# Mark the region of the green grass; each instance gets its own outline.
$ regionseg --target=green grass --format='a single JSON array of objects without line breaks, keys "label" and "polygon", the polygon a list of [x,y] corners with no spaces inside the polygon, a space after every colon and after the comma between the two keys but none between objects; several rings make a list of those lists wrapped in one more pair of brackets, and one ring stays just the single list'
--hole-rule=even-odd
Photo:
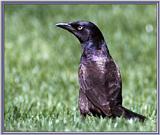
[{"label": "green grass", "polygon": [[[157,104],[156,97],[156,49],[156,5],[5,5],[5,110],[4,123],[5,131],[55,131],[59,132],[68,131],[103,131],[150,131],[156,131],[156,109]],[[82,119],[79,113],[78,106],[78,98],[79,88],[77,71],[81,54],[80,46],[78,41],[74,36],[63,30],[56,28],[55,24],[59,22],[67,22],[75,20],[88,20],[97,24],[103,33],[108,45],[111,54],[120,67],[123,83],[123,104],[128,108],[138,113],[145,115],[149,118],[145,123],[141,123],[135,120],[126,120],[122,118],[118,118],[114,120],[106,118],[106,119],[101,118],[89,117]]]}]

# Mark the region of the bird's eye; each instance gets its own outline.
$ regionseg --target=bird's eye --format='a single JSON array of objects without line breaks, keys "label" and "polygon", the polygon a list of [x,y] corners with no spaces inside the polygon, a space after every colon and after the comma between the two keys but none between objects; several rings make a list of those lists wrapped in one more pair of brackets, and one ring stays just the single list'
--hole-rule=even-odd
[{"label": "bird's eye", "polygon": [[78,30],[82,30],[84,28],[82,26],[78,26],[77,28]]}]

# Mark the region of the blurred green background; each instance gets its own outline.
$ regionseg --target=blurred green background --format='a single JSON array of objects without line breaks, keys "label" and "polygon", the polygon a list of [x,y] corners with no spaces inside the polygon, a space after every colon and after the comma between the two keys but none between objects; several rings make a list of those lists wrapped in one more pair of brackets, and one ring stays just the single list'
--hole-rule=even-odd
[{"label": "blurred green background", "polygon": [[[152,131],[156,131],[156,57],[156,5],[5,5],[5,114],[4,121],[5,131],[79,131]],[[78,100],[79,88],[77,72],[81,54],[81,49],[78,40],[72,35],[66,31],[60,29],[55,26],[56,23],[61,22],[75,21],[76,20],[85,20],[93,22],[98,25],[104,35],[111,54],[120,68],[122,76],[123,86],[123,104],[128,108],[138,113],[141,113],[149,118],[144,124],[134,120],[126,120],[122,118],[117,118],[116,120],[91,117],[87,117],[85,120],[81,119],[78,108]]]}]

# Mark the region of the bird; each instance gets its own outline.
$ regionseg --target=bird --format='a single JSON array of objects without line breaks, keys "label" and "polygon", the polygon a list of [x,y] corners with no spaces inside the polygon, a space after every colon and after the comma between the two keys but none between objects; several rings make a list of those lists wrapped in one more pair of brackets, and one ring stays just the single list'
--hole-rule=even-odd
[{"label": "bird", "polygon": [[114,60],[110,54],[108,47],[108,45],[105,41],[104,37],[97,25],[89,21],[85,21],[77,20],[79,21],[67,22],[57,23],[56,26],[63,29],[68,31],[78,38],[80,43],[82,52],[79,65],[78,76],[80,88],[79,93],[78,105],[80,112],[81,116],[86,117],[87,115],[92,116],[105,118],[106,117],[111,118],[122,117],[128,119],[137,119],[143,123],[147,118],[147,117],[132,111],[128,109],[122,105],[123,98],[122,97],[122,79],[119,67]]}]

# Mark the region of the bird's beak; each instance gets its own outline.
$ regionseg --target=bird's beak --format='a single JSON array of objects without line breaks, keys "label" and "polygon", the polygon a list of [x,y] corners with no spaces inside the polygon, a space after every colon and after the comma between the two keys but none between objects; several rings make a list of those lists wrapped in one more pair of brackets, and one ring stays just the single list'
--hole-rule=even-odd
[{"label": "bird's beak", "polygon": [[75,31],[74,30],[74,28],[68,23],[57,23],[56,26],[67,30],[71,32]]}]

